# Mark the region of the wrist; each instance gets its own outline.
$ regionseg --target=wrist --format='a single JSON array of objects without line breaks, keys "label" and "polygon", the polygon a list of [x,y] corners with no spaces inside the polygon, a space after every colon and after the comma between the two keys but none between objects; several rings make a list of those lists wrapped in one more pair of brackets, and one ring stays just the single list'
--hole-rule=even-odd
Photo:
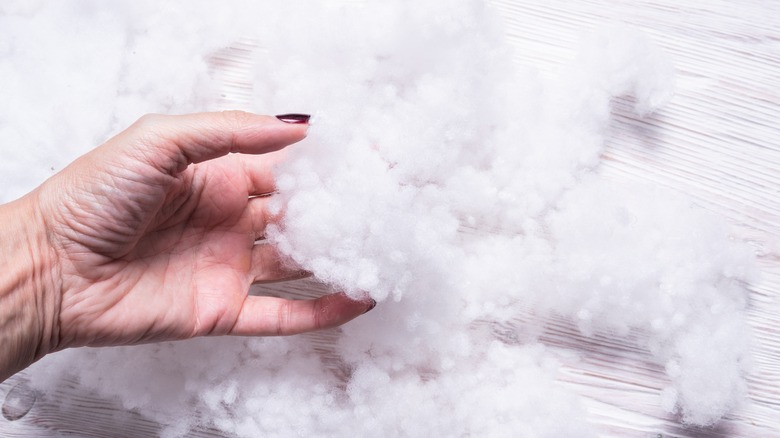
[{"label": "wrist", "polygon": [[37,193],[33,192],[21,199],[0,206],[0,277],[0,353],[0,381],[23,369],[55,349],[57,345],[57,308],[59,299],[55,286],[55,272],[54,253],[48,243],[45,223],[36,203]]}]

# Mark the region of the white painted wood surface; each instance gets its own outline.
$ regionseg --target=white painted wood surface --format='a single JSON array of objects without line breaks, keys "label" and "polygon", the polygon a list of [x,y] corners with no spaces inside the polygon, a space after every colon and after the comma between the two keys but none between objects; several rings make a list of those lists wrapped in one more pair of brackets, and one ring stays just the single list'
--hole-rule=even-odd
[{"label": "white painted wood surface", "polygon": [[[667,383],[662,369],[640,347],[641,332],[630,339],[600,337],[586,338],[566,321],[550,321],[540,338],[548,347],[576,350],[581,357],[563,365],[559,378],[560,384],[584,397],[591,421],[605,437],[780,437],[780,2],[772,0],[729,1],[665,0],[610,1],[604,0],[562,1],[494,0],[505,18],[511,41],[518,48],[517,61],[548,73],[573,56],[582,33],[615,20],[629,23],[649,33],[672,57],[678,74],[677,95],[664,111],[639,121],[624,102],[616,101],[603,172],[612,179],[650,181],[688,194],[706,208],[723,215],[733,222],[735,238],[747,240],[755,247],[763,273],[762,281],[751,286],[750,322],[755,331],[755,369],[749,379],[749,397],[744,406],[729,415],[716,428],[700,429],[685,428],[660,408],[658,393]],[[74,384],[54,394],[30,394],[22,373],[0,385],[0,401],[4,401],[0,427],[1,437],[140,437],[157,435],[160,427],[135,413],[123,411],[110,401],[97,398]],[[246,43],[239,43],[213,60],[226,72],[223,107],[242,108],[248,100],[248,78],[241,75],[249,60]],[[318,291],[310,283],[298,282],[285,292],[293,296],[313,295]],[[333,332],[313,336],[326,359]],[[217,431],[205,429],[191,433],[195,437],[222,437]]]}]

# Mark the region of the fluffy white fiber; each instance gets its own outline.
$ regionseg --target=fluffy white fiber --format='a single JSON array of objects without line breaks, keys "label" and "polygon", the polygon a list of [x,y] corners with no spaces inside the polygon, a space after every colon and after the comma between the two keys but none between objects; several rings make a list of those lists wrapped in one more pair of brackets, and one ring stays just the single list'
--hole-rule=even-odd
[{"label": "fluffy white fiber", "polygon": [[[593,436],[577,397],[556,384],[555,356],[521,330],[535,331],[548,315],[565,316],[586,334],[642,332],[646,348],[667,371],[670,386],[657,401],[692,425],[711,425],[736,406],[744,395],[750,337],[744,314],[745,284],[754,276],[750,254],[744,246],[729,239],[726,225],[679,196],[653,187],[617,185],[598,174],[614,96],[632,95],[639,115],[655,110],[671,96],[672,68],[646,37],[622,26],[607,29],[584,43],[579,56],[554,79],[540,78],[532,69],[514,64],[497,16],[480,1],[327,2],[4,2],[0,7],[0,80],[4,89],[0,113],[1,177],[0,200],[8,202],[145,112],[189,112],[214,108],[219,92],[209,60],[219,49],[246,38],[256,42],[253,110],[261,113],[310,112],[316,115],[308,139],[291,149],[291,160],[278,170],[278,205],[287,215],[267,233],[285,255],[323,281],[356,297],[369,294],[379,302],[377,309],[343,327],[331,353],[342,372],[322,362],[309,338],[259,339],[203,339],[171,344],[63,352],[46,359],[33,370],[33,380],[43,389],[55,388],[62,373],[76,373],[81,384],[163,423],[169,436],[184,435],[201,420],[236,436]],[[497,334],[489,324],[513,322],[518,332]],[[532,312],[536,328],[518,322]]]}]

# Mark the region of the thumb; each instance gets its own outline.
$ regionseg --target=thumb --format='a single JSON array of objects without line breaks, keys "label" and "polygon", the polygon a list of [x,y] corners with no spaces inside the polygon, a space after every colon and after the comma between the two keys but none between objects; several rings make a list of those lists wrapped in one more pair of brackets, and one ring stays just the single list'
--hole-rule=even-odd
[{"label": "thumb", "polygon": [[161,170],[173,175],[185,170],[189,164],[202,162],[232,153],[261,154],[275,151],[283,148],[304,138],[308,127],[308,116],[297,116],[293,119],[258,115],[241,111],[226,111],[183,115],[146,115],[110,142],[116,147],[130,148],[129,153],[143,157]]}]

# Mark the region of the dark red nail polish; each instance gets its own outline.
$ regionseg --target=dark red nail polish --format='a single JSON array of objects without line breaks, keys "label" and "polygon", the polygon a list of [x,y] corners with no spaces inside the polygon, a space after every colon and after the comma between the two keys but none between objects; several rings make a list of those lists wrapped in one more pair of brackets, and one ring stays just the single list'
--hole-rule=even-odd
[{"label": "dark red nail polish", "polygon": [[295,124],[307,124],[310,119],[310,115],[306,114],[300,114],[293,113],[289,114],[276,115],[276,118],[286,123]]},{"label": "dark red nail polish", "polygon": [[366,310],[362,313],[364,314],[367,313],[376,307],[377,303],[374,299],[370,299],[370,303]]}]

